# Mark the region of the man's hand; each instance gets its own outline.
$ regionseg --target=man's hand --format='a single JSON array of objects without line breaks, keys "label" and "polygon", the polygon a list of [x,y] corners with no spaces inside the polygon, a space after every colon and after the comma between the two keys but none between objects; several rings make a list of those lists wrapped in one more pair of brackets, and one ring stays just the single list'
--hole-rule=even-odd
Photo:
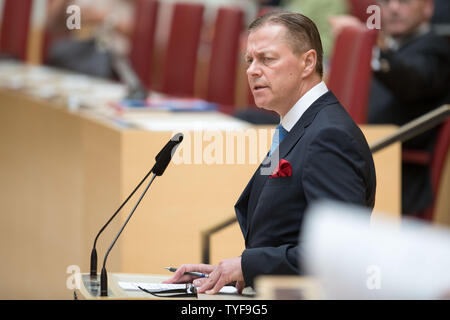
[{"label": "man's hand", "polygon": [[[212,265],[200,264],[184,264],[178,268],[173,277],[163,282],[164,283],[184,283],[193,282],[197,289],[198,293],[217,294],[222,287],[231,282],[236,281],[236,287],[240,294],[245,286],[241,266],[241,257],[234,258],[227,259],[219,263],[217,267]],[[201,272],[209,275],[209,278],[199,278],[195,279],[195,277],[191,275],[185,275],[184,272]]]},{"label": "man's hand", "polygon": [[224,260],[210,273],[208,278],[197,279],[193,282],[197,289],[198,293],[214,294],[218,293],[221,288],[230,282],[237,281],[236,287],[240,294],[245,286],[241,265],[241,257],[236,257],[238,258],[233,258]]},{"label": "man's hand", "polygon": [[190,275],[186,275],[183,273],[188,272],[199,272],[207,274],[210,274],[216,267],[212,265],[202,264],[185,264],[181,266],[180,266],[174,274],[172,278],[169,279],[162,282],[167,284],[174,283],[191,283],[194,278],[195,280],[195,276]]}]

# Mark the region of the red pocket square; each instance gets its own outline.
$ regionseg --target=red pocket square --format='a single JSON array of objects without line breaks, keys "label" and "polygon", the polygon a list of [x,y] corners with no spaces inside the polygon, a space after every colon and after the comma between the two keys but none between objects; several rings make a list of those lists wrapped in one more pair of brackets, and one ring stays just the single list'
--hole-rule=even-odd
[{"label": "red pocket square", "polygon": [[292,176],[292,168],[290,162],[283,159],[281,159],[277,167],[269,177],[271,178],[282,177],[288,177]]}]

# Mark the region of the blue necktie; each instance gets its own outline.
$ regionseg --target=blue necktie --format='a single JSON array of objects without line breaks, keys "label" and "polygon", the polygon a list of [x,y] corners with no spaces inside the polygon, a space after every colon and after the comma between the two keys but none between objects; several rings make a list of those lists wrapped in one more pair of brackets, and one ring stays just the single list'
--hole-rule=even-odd
[{"label": "blue necktie", "polygon": [[272,155],[273,151],[275,151],[278,147],[281,142],[286,136],[288,133],[288,131],[287,130],[283,128],[281,124],[279,124],[276,128],[272,141],[271,150],[270,148],[269,156]]}]

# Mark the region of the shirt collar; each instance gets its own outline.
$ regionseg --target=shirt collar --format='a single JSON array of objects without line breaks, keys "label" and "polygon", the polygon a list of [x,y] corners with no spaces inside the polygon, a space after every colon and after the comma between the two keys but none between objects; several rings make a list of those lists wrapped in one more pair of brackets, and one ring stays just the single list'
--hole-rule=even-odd
[{"label": "shirt collar", "polygon": [[288,112],[285,116],[281,118],[281,122],[280,122],[284,129],[290,131],[301,117],[306,110],[320,97],[328,91],[328,89],[325,83],[322,81],[312,88],[301,97],[296,103]]}]

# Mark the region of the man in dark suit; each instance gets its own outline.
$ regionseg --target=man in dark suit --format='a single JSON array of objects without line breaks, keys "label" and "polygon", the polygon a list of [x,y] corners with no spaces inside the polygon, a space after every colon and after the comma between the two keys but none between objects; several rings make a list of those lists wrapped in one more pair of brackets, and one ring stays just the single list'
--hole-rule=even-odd
[{"label": "man in dark suit", "polygon": [[[435,34],[429,22],[433,14],[433,0],[415,0],[393,1],[384,0],[380,2],[382,11],[382,28],[372,64],[374,70],[369,105],[369,123],[376,124],[384,124],[389,123],[402,125],[450,101],[450,47],[447,40]],[[428,166],[419,164],[403,163],[402,170],[402,211],[406,214],[414,214],[426,209],[432,200],[430,177]],[[403,148],[410,149],[432,151],[436,129],[420,135],[404,143]]]},{"label": "man in dark suit", "polygon": [[[433,16],[431,20],[432,24],[437,25],[447,25],[447,27],[450,23],[450,1],[446,0],[435,0],[435,8]],[[448,31],[446,34],[448,35]]]},{"label": "man in dark suit", "polygon": [[322,80],[322,47],[319,34],[314,23],[303,15],[285,12],[268,14],[257,19],[250,25],[246,57],[248,64],[247,75],[257,106],[278,112],[282,120],[275,133],[270,151],[253,176],[235,205],[236,214],[244,237],[246,248],[240,257],[223,260],[218,266],[199,264],[181,266],[167,283],[192,281],[191,277],[183,274],[188,271],[198,271],[208,273],[210,277],[194,280],[199,292],[216,293],[227,283],[236,281],[239,291],[245,286],[252,286],[257,276],[267,274],[299,274],[302,270],[298,263],[302,245],[297,242],[304,213],[308,205],[316,199],[333,199],[369,207],[374,205],[376,180],[372,156],[363,134]]}]

